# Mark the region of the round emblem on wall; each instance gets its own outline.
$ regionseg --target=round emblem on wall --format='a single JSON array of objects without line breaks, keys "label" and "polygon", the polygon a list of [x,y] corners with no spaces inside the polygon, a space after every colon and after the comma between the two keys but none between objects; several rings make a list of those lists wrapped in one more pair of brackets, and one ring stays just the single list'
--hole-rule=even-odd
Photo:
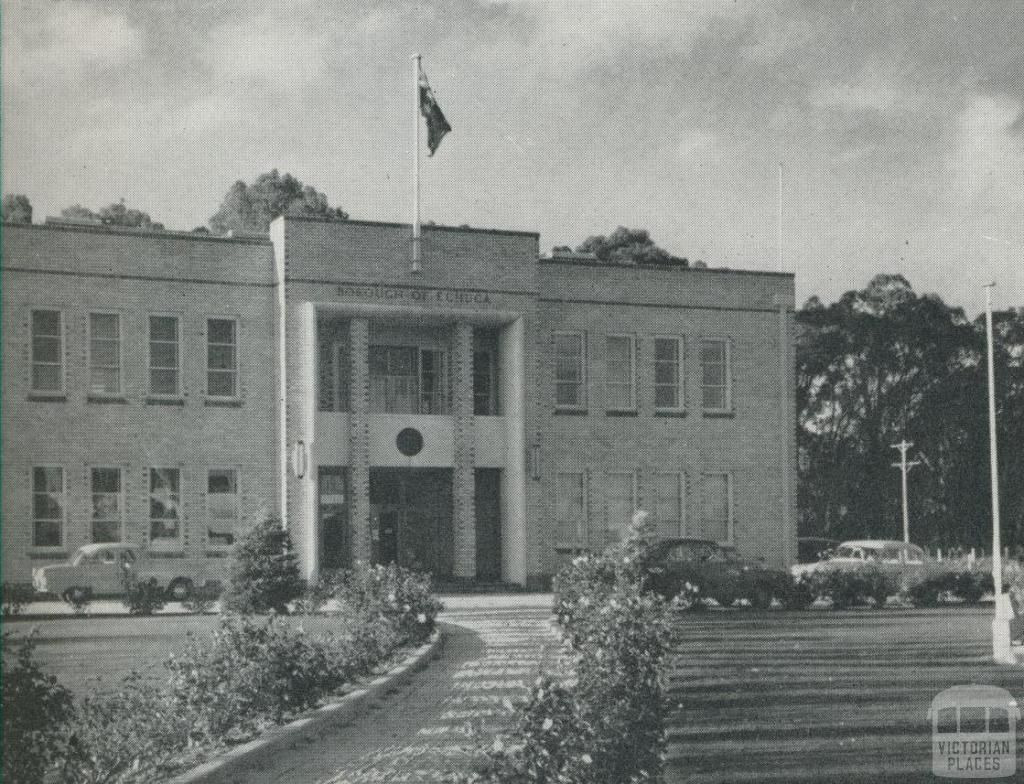
[{"label": "round emblem on wall", "polygon": [[423,437],[419,430],[412,428],[405,428],[397,434],[396,445],[399,451],[405,456],[410,457],[419,454],[423,447]]}]

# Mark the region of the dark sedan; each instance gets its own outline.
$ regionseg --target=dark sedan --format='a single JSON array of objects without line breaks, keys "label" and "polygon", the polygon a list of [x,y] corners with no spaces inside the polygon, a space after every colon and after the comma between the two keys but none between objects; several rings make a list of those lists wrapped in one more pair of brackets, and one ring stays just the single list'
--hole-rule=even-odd
[{"label": "dark sedan", "polygon": [[793,580],[786,571],[770,567],[759,561],[744,558],[733,548],[708,540],[685,538],[675,538],[660,541],[652,547],[645,561],[648,588],[670,599],[684,590],[687,583],[698,588],[700,598],[713,599],[723,606],[729,606],[739,599],[746,599],[754,608],[767,608],[775,598],[788,605],[793,598]]}]

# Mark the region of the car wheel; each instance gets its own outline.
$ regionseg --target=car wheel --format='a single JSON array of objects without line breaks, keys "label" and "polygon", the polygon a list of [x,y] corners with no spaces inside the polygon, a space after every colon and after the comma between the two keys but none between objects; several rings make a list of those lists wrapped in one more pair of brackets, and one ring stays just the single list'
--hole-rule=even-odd
[{"label": "car wheel", "polygon": [[75,586],[64,591],[62,598],[68,603],[74,605],[87,601],[91,595],[91,591],[83,587]]},{"label": "car wheel", "polygon": [[190,597],[193,591],[193,586],[192,581],[186,578],[175,578],[170,584],[167,590],[169,598],[174,601],[185,601]]},{"label": "car wheel", "polygon": [[754,587],[749,598],[750,606],[754,609],[768,609],[771,605],[773,596],[771,591],[767,586],[759,585]]}]

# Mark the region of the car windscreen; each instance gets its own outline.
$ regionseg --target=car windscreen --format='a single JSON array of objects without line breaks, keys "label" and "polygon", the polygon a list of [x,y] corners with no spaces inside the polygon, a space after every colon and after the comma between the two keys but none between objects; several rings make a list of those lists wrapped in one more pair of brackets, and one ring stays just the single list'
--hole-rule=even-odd
[{"label": "car windscreen", "polygon": [[836,557],[843,558],[863,559],[863,553],[860,548],[848,546],[839,546],[836,551]]}]

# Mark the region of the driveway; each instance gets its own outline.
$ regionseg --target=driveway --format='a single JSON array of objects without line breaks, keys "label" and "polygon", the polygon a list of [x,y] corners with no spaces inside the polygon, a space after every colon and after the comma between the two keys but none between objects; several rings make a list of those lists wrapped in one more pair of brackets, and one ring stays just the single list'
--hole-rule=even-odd
[{"label": "driveway", "polygon": [[[1003,687],[1024,704],[1024,669],[991,664],[991,607],[886,610],[783,612],[713,612],[684,615],[679,626],[680,641],[672,662],[670,697],[675,707],[671,722],[667,781],[697,784],[757,782],[828,782],[836,784],[895,782],[906,784],[938,781],[931,773],[931,730],[927,715],[931,698],[950,685],[976,683]],[[1018,742],[1018,777],[1024,769],[1024,742]]]}]

